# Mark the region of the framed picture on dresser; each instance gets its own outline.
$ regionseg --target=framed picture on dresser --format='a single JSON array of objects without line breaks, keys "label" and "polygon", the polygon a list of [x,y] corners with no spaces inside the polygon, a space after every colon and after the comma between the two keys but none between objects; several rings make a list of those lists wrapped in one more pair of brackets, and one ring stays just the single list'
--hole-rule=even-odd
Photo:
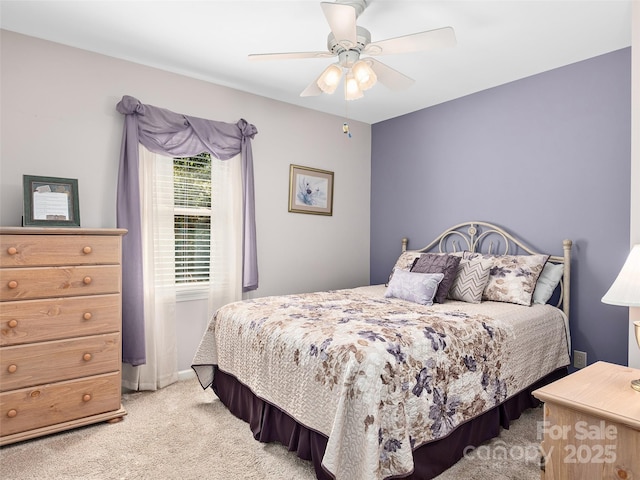
[{"label": "framed picture on dresser", "polygon": [[80,227],[78,184],[77,179],[23,175],[23,187],[24,197],[23,206],[24,210],[23,221],[23,226]]}]

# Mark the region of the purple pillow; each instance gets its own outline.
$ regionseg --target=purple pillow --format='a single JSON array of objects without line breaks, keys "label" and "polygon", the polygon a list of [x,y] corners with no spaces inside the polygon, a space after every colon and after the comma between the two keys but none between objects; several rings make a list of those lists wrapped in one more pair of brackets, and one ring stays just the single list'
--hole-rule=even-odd
[{"label": "purple pillow", "polygon": [[384,294],[385,297],[393,297],[429,306],[433,304],[433,298],[437,290],[438,284],[443,279],[443,274],[428,274],[416,273],[400,269],[396,269]]},{"label": "purple pillow", "polygon": [[434,300],[436,303],[443,303],[446,299],[449,291],[455,279],[457,272],[457,268],[462,257],[446,254],[424,253],[417,260],[411,268],[411,272],[422,273],[442,273],[444,276],[438,287]]}]

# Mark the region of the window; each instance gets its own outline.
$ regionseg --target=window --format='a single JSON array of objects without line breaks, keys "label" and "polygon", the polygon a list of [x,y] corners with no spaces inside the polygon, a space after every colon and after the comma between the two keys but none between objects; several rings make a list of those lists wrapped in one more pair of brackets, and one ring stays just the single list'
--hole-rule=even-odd
[{"label": "window", "polygon": [[210,262],[211,218],[212,214],[211,205],[211,159],[210,154],[204,153],[193,157],[179,158],[173,158],[175,257],[175,284],[180,285],[201,285],[208,284],[210,277]]}]

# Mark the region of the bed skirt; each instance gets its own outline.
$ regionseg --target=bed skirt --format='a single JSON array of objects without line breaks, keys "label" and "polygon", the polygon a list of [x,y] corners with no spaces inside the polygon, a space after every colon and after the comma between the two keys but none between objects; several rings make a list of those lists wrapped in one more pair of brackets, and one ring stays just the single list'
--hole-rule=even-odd
[{"label": "bed skirt", "polygon": [[[321,464],[328,438],[322,434],[299,424],[290,416],[278,408],[255,396],[251,390],[232,376],[216,368],[212,388],[224,405],[237,417],[248,422],[255,439],[264,443],[279,442],[302,458],[313,463],[318,480],[330,480],[334,477],[322,468]],[[530,395],[533,390],[567,375],[567,368],[562,368],[550,374],[491,410],[461,425],[445,438],[425,444],[414,450],[414,473],[400,478],[410,480],[429,480],[440,474],[461,459],[467,446],[478,446],[499,434],[501,427],[508,430],[510,422],[518,418],[526,409],[538,406],[541,402]]]}]

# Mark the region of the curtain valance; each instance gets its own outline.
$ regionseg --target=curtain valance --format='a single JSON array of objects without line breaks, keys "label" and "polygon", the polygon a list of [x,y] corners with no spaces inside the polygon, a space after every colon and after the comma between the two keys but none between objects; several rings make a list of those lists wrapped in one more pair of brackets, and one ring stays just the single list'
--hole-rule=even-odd
[{"label": "curtain valance", "polygon": [[242,144],[254,138],[257,131],[255,126],[242,119],[235,124],[204,119],[175,113],[168,110],[150,105],[145,105],[133,97],[124,95],[122,99],[117,105],[117,111],[125,115],[132,115],[136,122],[136,132],[126,132],[137,134],[139,142],[152,152],[177,157],[196,155],[206,151],[223,161],[235,156],[241,152]]},{"label": "curtain valance", "polygon": [[123,362],[135,365],[145,364],[142,268],[142,252],[140,211],[138,143],[142,144],[151,152],[176,157],[183,157],[208,152],[220,160],[227,160],[241,153],[243,192],[243,290],[248,291],[258,288],[258,282],[253,165],[251,142],[257,132],[256,127],[243,119],[234,124],[188,116],[150,105],[143,104],[136,98],[125,95],[117,105],[117,111],[125,115],[118,181],[117,202],[117,227],[128,229],[128,234],[123,237]]}]

